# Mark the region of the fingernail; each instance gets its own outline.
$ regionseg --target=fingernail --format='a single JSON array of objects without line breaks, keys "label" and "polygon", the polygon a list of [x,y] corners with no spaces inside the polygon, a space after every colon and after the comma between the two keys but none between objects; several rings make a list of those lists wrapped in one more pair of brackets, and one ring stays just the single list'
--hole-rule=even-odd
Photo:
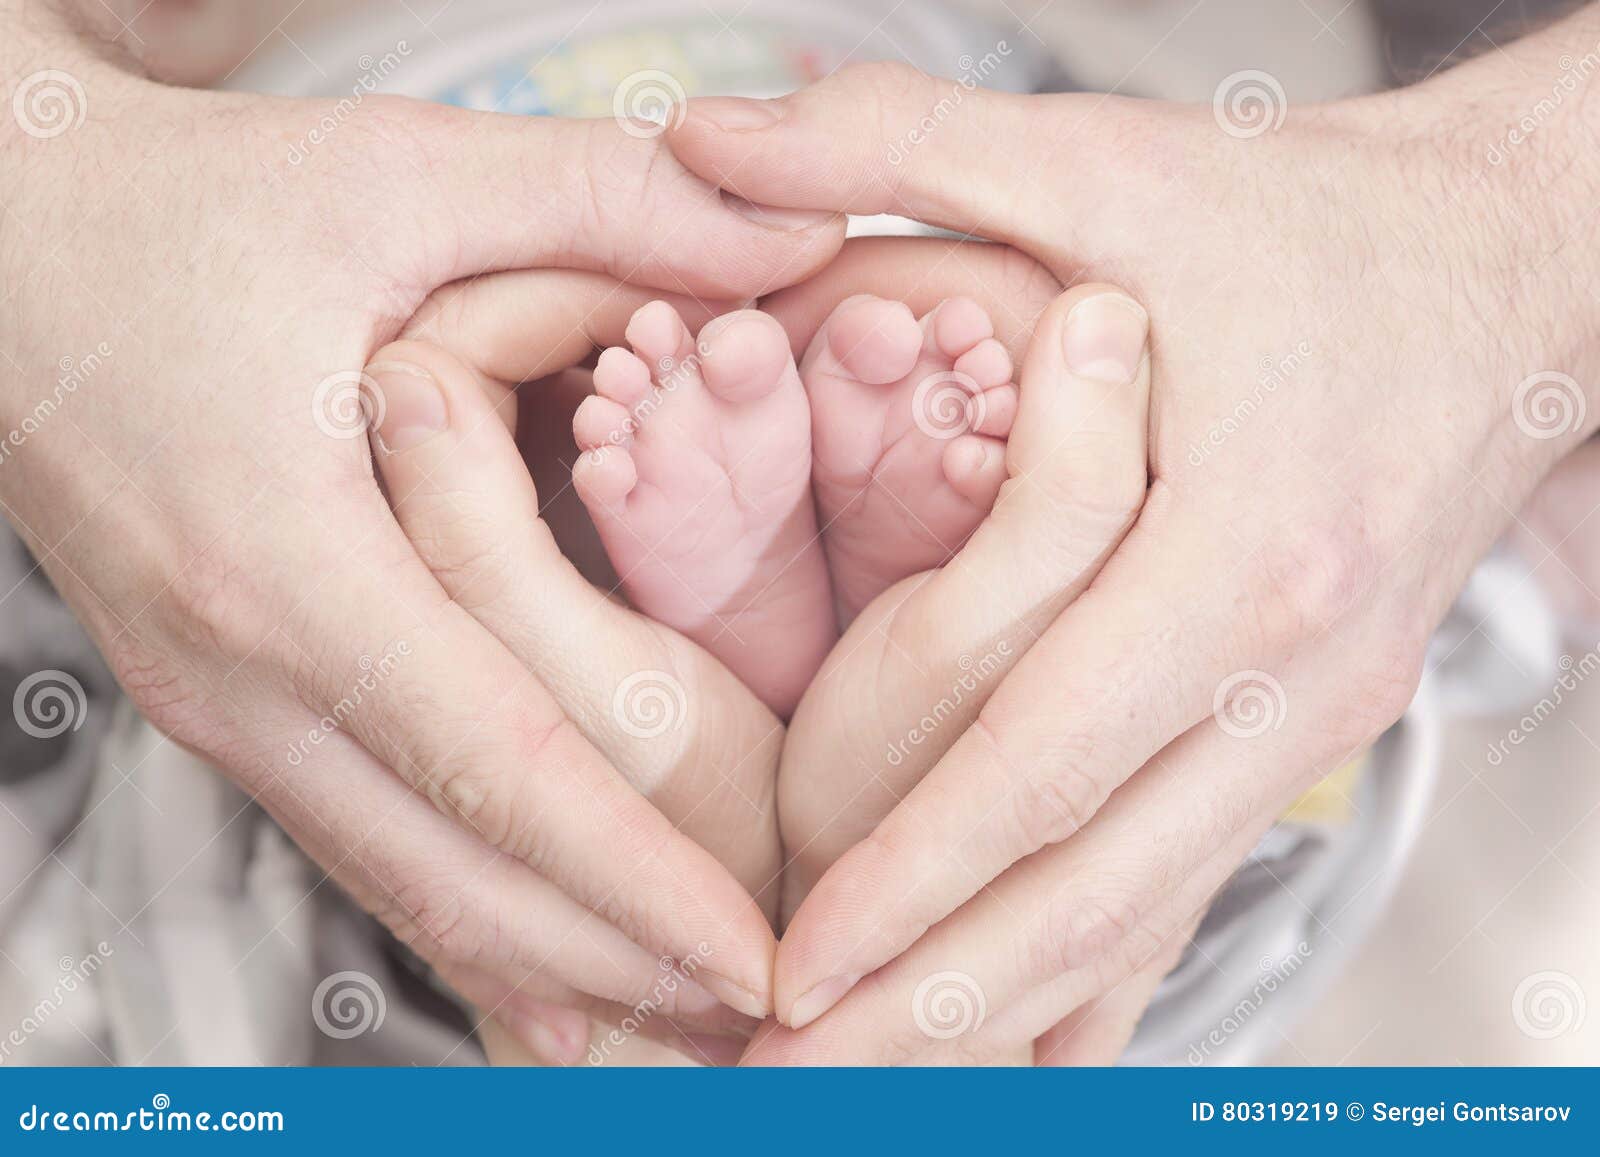
[{"label": "fingernail", "polygon": [[759,998],[751,991],[702,967],[695,973],[696,982],[719,998],[722,1003],[748,1015],[763,1019],[771,1012],[769,1003]]},{"label": "fingernail", "polygon": [[818,226],[830,220],[835,215],[830,211],[818,211],[765,206],[750,201],[722,189],[721,197],[724,204],[733,211],[761,226],[785,232],[793,232]]},{"label": "fingernail", "polygon": [[367,372],[375,384],[377,395],[373,402],[378,420],[377,437],[381,448],[388,453],[400,452],[419,446],[446,428],[449,423],[448,407],[442,392],[430,373],[410,363],[384,362],[369,366]]},{"label": "fingernail", "polygon": [[727,97],[696,98],[688,103],[688,110],[691,115],[702,117],[723,131],[738,132],[762,129],[777,123],[785,113],[782,101]]},{"label": "fingernail", "polygon": [[797,1030],[817,1019],[842,999],[860,979],[860,974],[846,974],[832,977],[814,986],[795,1001],[791,1009],[788,1024],[790,1028]]},{"label": "fingernail", "polygon": [[1148,332],[1148,315],[1140,305],[1122,294],[1103,293],[1077,303],[1070,312],[1063,325],[1062,346],[1068,370],[1077,377],[1113,383],[1131,382],[1139,371]]}]

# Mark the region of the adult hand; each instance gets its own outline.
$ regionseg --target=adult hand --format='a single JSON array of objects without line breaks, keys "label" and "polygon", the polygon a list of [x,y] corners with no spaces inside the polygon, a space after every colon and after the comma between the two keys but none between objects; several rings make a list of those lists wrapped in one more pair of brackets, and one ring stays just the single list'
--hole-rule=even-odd
[{"label": "adult hand", "polygon": [[[1600,15],[1591,9],[1541,35],[1402,93],[1307,109],[1268,109],[1262,128],[1230,119],[1236,104],[1199,109],[1092,96],[1022,97],[993,94],[886,65],[853,69],[778,102],[696,101],[668,139],[689,168],[745,196],[792,207],[895,213],[1008,242],[1043,261],[1064,282],[1091,276],[1119,282],[1149,307],[1155,349],[1150,501],[1090,590],[1048,627],[941,761],[886,820],[828,871],[787,929],[777,961],[778,1018],[795,1025],[823,1014],[858,982],[924,936],[943,937],[952,912],[987,913],[988,952],[961,957],[988,994],[991,1016],[1063,1016],[1083,994],[1071,978],[1135,943],[1161,943],[1227,875],[1284,805],[1393,722],[1412,697],[1428,638],[1471,567],[1545,471],[1596,425],[1596,364],[1584,290],[1595,264],[1595,102],[1567,99],[1532,136],[1505,131],[1551,91],[1545,76],[1562,53],[1589,54],[1600,39]],[[1039,918],[1019,926],[992,897],[1029,879],[1053,898]],[[1080,861],[1070,887],[1052,890],[1042,848]],[[1007,1005],[1015,994],[1043,992],[1040,1006]]]},{"label": "adult hand", "polygon": [[[98,6],[0,5],[0,62],[10,115],[0,119],[0,198],[7,216],[0,279],[13,299],[0,316],[0,502],[147,717],[171,737],[221,765],[348,889],[431,960],[525,970],[537,965],[580,991],[630,1004],[655,980],[659,955],[704,957],[697,983],[748,1013],[768,1009],[772,932],[744,887],[627,783],[508,649],[451,600],[401,532],[371,473],[365,411],[400,445],[441,420],[418,392],[358,390],[362,366],[438,286],[491,269],[563,266],[716,298],[742,298],[804,275],[837,249],[841,229],[812,214],[761,214],[684,172],[657,141],[613,123],[495,117],[377,96],[339,103],[176,91],[131,74],[71,30]],[[591,910],[609,920],[609,935],[570,935]]]},{"label": "adult hand", "polygon": [[[804,696],[784,747],[779,783],[783,838],[790,863],[785,878],[785,911],[793,911],[820,874],[910,791],[971,722],[1041,631],[1082,593],[1134,520],[1146,493],[1145,433],[1150,380],[1142,310],[1111,287],[1085,285],[1061,294],[1040,316],[1019,375],[1019,409],[1007,447],[1005,497],[948,565],[901,581],[870,604],[847,631]],[[997,918],[1027,923],[1045,910],[1066,880],[1042,879],[998,882],[987,905],[965,910],[861,984],[841,1006],[803,1032],[774,1028],[752,1045],[748,1061],[857,1063],[1032,1060],[1031,1042],[1045,1028],[1014,1016],[983,1023],[989,991],[1000,997],[995,956],[1010,952],[1010,937],[993,938]],[[1107,992],[1132,968],[1159,966],[1146,951],[1121,961],[1121,969],[1076,978],[1081,998]],[[1051,872],[1073,873],[1096,849],[1073,842],[1052,856]],[[1122,373],[1103,373],[1102,355],[1114,349],[1124,358]],[[936,253],[946,242],[924,242],[924,253]],[[802,1001],[793,1020],[810,1020]]]},{"label": "adult hand", "polygon": [[[546,456],[570,464],[574,459],[572,400],[563,396],[566,375],[525,385],[520,400],[509,384],[536,377],[587,312],[585,299],[603,290],[611,301],[641,298],[646,292],[590,274],[543,271],[494,274],[463,290],[450,287],[445,307],[425,306],[403,339],[381,348],[366,369],[383,394],[428,391],[447,418],[441,430],[397,445],[376,432],[373,458],[400,525],[453,601],[486,628],[547,686],[559,706],[614,767],[680,831],[714,856],[772,918],[781,866],[774,785],[784,726],[732,673],[685,637],[632,611],[580,575],[547,522],[550,503],[571,480],[539,490],[503,417],[521,401],[530,420],[563,428],[565,440],[543,448]],[[659,976],[653,991],[628,1005],[595,998],[535,966],[495,977],[479,967],[443,967],[444,977],[509,1028],[546,1064],[628,1057],[642,1034],[703,1061],[735,1060],[754,1026],[730,1010],[688,1009],[706,1032],[685,1032],[670,1018],[701,969],[717,967],[713,948],[706,945]],[[576,936],[620,939],[617,930],[594,917],[572,928]],[[667,298],[698,329],[695,304]],[[609,987],[626,978],[626,970],[606,960],[615,977]],[[615,1029],[594,1034],[591,1018]],[[620,339],[622,334],[596,330],[593,337]]]}]

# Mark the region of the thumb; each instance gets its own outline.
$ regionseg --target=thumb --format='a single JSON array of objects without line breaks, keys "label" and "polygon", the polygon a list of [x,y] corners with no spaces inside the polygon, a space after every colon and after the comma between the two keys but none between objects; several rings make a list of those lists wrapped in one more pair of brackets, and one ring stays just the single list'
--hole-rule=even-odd
[{"label": "thumb", "polygon": [[737,299],[763,294],[803,278],[831,260],[843,239],[843,225],[828,213],[796,212],[750,205],[686,171],[660,139],[661,128],[618,119],[580,120],[476,112],[396,98],[368,101],[367,131],[350,134],[351,145],[305,156],[305,167],[329,166],[347,189],[352,168],[372,187],[343,206],[361,214],[350,226],[398,267],[395,273],[426,291],[452,280],[508,269],[563,267],[607,273],[623,281],[694,295]]},{"label": "thumb", "polygon": [[1070,97],[1021,96],[984,89],[973,83],[971,73],[959,80],[935,77],[898,63],[850,66],[805,89],[772,101],[722,97],[694,99],[666,135],[675,155],[694,173],[745,199],[766,205],[867,214],[894,213],[955,231],[1006,241],[1049,262],[1060,242],[1064,206],[1038,192],[1039,126]]}]

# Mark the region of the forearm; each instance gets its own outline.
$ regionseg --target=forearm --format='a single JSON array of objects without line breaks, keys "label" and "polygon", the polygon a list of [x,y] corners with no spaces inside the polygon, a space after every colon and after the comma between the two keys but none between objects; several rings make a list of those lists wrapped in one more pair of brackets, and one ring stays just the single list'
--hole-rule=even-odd
[{"label": "forearm", "polygon": [[[1553,25],[1446,73],[1417,90],[1420,98],[1447,107],[1455,172],[1447,175],[1441,215],[1476,216],[1463,222],[1479,251],[1472,273],[1488,280],[1504,304],[1481,318],[1490,344],[1503,356],[1492,383],[1509,391],[1519,449],[1547,468],[1572,447],[1577,438],[1550,434],[1562,422],[1577,437],[1600,428],[1600,309],[1594,291],[1600,284],[1600,58],[1600,5],[1589,4]],[[1526,408],[1543,393],[1544,414],[1531,416]]]}]

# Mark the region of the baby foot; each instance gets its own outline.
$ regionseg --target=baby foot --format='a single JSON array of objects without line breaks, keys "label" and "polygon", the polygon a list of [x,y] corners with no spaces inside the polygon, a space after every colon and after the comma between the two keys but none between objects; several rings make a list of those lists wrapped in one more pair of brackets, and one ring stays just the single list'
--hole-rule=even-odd
[{"label": "baby foot", "polygon": [[811,445],[808,406],[782,327],[765,314],[748,310],[712,320],[694,342],[677,312],[662,301],[636,311],[625,332],[633,352],[616,347],[603,352],[593,373],[596,395],[585,399],[574,416],[574,434],[583,453],[572,476],[630,601],[639,611],[684,633],[717,656],[778,714],[787,718],[836,637],[826,564],[819,544],[810,487]]},{"label": "baby foot", "polygon": [[1018,406],[1011,361],[982,306],[965,298],[948,299],[918,321],[903,303],[859,295],[840,304],[816,334],[802,361],[801,375],[811,402],[814,455],[813,482],[841,624],[848,624],[875,596],[903,577],[942,565],[955,554],[992,507],[1005,476],[1005,444]]}]

